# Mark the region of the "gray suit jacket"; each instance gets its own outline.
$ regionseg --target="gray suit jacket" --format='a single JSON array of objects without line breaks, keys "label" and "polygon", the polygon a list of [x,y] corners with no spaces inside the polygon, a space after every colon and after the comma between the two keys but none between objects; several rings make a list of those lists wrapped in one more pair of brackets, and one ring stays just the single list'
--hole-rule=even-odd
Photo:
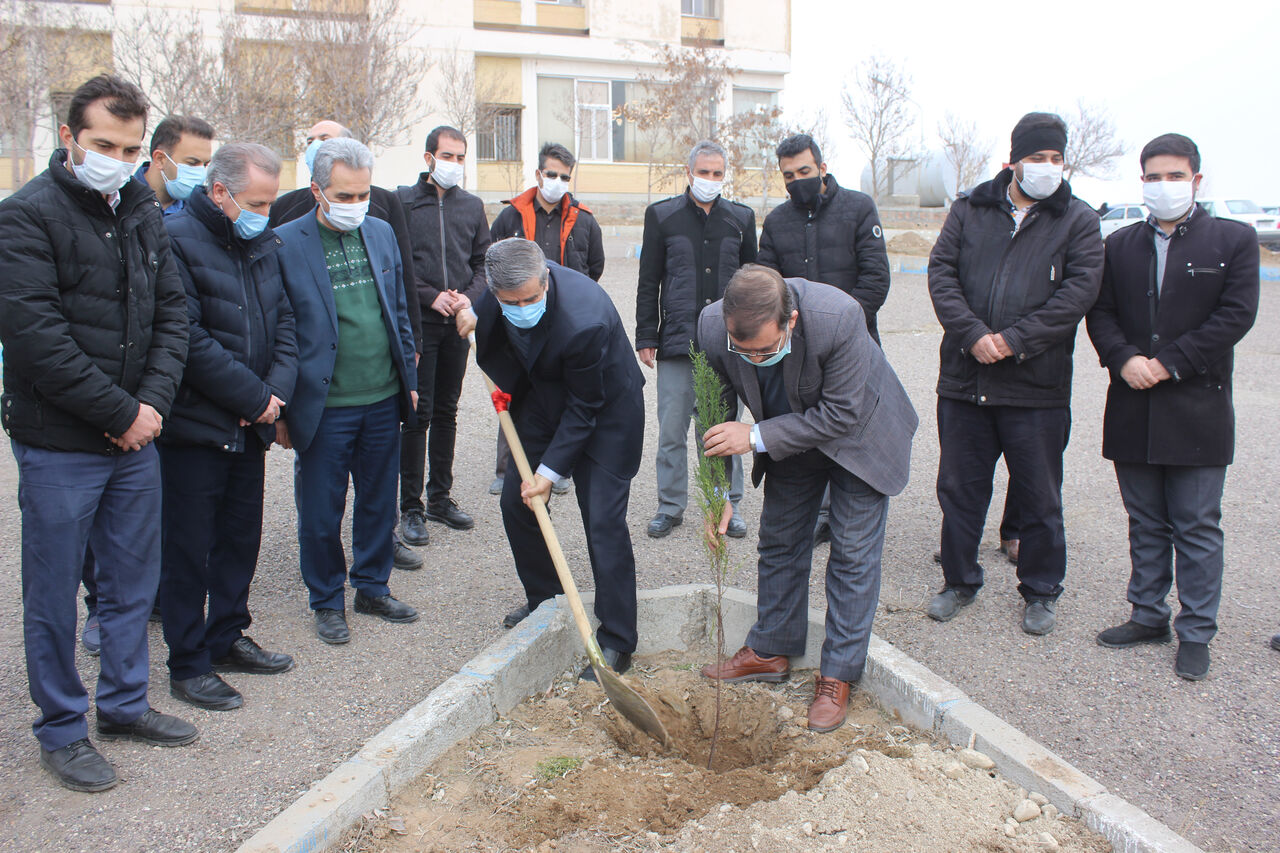
[{"label": "gray suit jacket", "polygon": [[[698,328],[698,343],[734,398],[729,411],[736,411],[736,400],[743,400],[758,423],[761,438],[772,460],[781,460],[815,448],[883,494],[898,495],[908,482],[912,438],[919,420],[901,383],[867,330],[862,308],[855,299],[834,287],[797,278],[787,278],[800,316],[792,334],[791,353],[782,361],[788,399],[793,413],[764,420],[757,370],[728,348],[721,300],[701,311]],[[753,470],[753,482],[758,484],[764,469],[757,463]]]}]

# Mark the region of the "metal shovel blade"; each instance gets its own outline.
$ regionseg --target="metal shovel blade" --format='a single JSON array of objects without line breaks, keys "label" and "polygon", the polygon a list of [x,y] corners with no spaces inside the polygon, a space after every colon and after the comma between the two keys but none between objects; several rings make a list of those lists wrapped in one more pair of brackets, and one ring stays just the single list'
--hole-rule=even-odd
[{"label": "metal shovel blade", "polygon": [[606,665],[592,662],[592,668],[599,683],[615,709],[632,724],[652,737],[665,747],[669,746],[670,740],[664,725],[647,701],[619,675]]}]

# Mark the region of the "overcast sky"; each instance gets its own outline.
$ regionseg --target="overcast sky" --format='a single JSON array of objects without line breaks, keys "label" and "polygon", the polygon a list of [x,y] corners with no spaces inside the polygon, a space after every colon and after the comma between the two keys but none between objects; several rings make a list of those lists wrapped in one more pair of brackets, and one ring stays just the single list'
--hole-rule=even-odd
[{"label": "overcast sky", "polygon": [[1106,106],[1130,152],[1118,163],[1116,180],[1105,182],[1076,177],[1075,193],[1091,203],[1141,201],[1137,153],[1150,138],[1171,130],[1189,135],[1201,149],[1205,197],[1250,198],[1261,204],[1280,204],[1280,4],[1274,0],[1140,3],[1132,0],[1076,0],[1072,3],[946,2],[935,1],[871,3],[842,0],[792,0],[792,71],[786,83],[784,108],[805,113],[825,106],[835,150],[825,159],[842,184],[856,188],[866,158],[847,134],[839,107],[840,90],[862,57],[879,54],[904,64],[913,78],[912,94],[924,116],[925,140],[929,148],[938,148],[936,127],[946,111],[977,122],[983,134],[994,142],[992,173],[1009,154],[1009,131],[1023,113],[1034,110],[1068,110],[1079,99]]}]

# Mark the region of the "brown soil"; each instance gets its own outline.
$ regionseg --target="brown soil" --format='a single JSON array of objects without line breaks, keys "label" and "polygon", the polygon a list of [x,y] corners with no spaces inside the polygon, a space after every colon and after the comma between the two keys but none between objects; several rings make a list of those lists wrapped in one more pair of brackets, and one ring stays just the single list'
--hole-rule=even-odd
[{"label": "brown soil", "polygon": [[887,244],[888,253],[927,257],[932,249],[933,243],[916,232],[909,231],[893,237]]},{"label": "brown soil", "polygon": [[[643,661],[629,674],[664,719],[673,742],[667,750],[614,714],[597,685],[565,679],[447,753],[385,810],[367,816],[343,849],[350,851],[449,853],[453,851],[557,851],[573,853],[611,853],[615,851],[784,849],[774,840],[761,847],[755,836],[720,845],[726,833],[760,833],[763,824],[745,819],[753,810],[797,799],[801,807],[786,806],[787,823],[799,826],[816,802],[836,803],[818,790],[853,760],[856,767],[875,767],[879,783],[900,775],[906,784],[942,788],[956,785],[916,756],[937,756],[941,767],[945,753],[931,737],[896,724],[864,693],[854,692],[847,725],[829,735],[809,733],[804,719],[813,681],[796,673],[787,685],[726,685],[713,771],[706,768],[715,713],[715,689],[687,664],[676,664],[673,656]],[[977,817],[990,850],[1043,850],[1038,846],[1015,846],[1000,823],[1023,793],[981,771],[966,771],[996,808],[992,815]],[[943,832],[936,848],[897,835],[881,836],[893,849],[969,849],[952,843],[965,837],[937,827],[937,814],[929,814],[920,825]],[[1064,850],[1109,850],[1109,846],[1070,845],[1074,832],[1054,832]],[[803,844],[816,836],[809,823],[808,836],[784,843],[787,850],[826,849]],[[886,801],[878,820],[896,826],[904,821]],[[975,805],[966,800],[957,804],[961,819],[974,821]],[[991,796],[991,786],[1007,788],[1002,798]],[[885,846],[861,847],[863,836],[852,849],[892,849]],[[835,833],[821,837],[836,845]]]}]

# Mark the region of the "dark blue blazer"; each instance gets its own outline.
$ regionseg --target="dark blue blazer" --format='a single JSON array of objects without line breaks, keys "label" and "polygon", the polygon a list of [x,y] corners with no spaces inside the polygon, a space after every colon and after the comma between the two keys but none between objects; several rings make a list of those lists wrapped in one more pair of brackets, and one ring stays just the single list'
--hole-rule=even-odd
[{"label": "dark blue blazer", "polygon": [[[308,449],[323,414],[336,357],[338,342],[338,319],[320,233],[321,226],[313,214],[279,226],[274,232],[284,241],[278,253],[286,290],[294,313],[298,348],[298,376],[285,418],[292,443],[300,452]],[[415,346],[407,308],[401,256],[390,224],[368,216],[360,229],[376,283],[393,360],[401,381],[401,419],[413,417],[410,392],[416,391]]]},{"label": "dark blue blazer", "polygon": [[508,324],[502,319],[500,304],[487,288],[475,303],[478,364],[500,388],[513,396],[511,408],[522,442],[540,454],[530,464],[543,464],[558,474],[569,476],[584,456],[616,476],[630,479],[638,472],[642,450],[645,416],[642,376],[632,346],[614,304],[599,285],[585,275],[550,262],[546,314],[531,331],[528,353],[522,358],[508,340]]}]

